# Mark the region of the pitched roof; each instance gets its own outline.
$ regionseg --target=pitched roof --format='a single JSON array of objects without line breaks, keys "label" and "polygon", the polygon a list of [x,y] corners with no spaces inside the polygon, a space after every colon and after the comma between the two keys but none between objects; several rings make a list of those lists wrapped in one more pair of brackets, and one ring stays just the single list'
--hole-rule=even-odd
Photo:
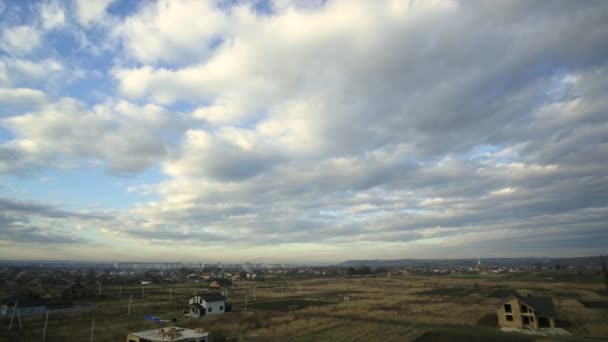
[{"label": "pitched roof", "polygon": [[497,307],[498,307],[504,304],[512,298],[514,297],[520,300],[524,301],[524,297],[517,292],[515,291],[510,294],[502,299],[496,306]]},{"label": "pitched roof", "polygon": [[555,317],[556,314],[552,298],[546,297],[526,297],[524,302],[525,302],[536,311],[540,312],[544,316],[551,317]]},{"label": "pitched roof", "polygon": [[543,297],[523,296],[517,292],[513,292],[512,294],[506,297],[495,306],[498,307],[502,305],[514,297],[528,305],[530,307],[544,316],[551,317],[556,317],[556,312],[554,307],[552,298],[548,297]]},{"label": "pitched roof", "polygon": [[225,299],[226,298],[222,295],[218,293],[209,292],[205,292],[197,295],[201,297],[201,298],[208,302],[220,301],[224,301]]}]

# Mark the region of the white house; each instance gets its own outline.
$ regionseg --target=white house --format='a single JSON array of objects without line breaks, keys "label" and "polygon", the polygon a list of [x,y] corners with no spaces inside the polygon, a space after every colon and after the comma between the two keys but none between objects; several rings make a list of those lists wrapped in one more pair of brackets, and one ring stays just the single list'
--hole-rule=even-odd
[{"label": "white house", "polygon": [[184,315],[194,317],[199,317],[209,315],[223,314],[226,310],[226,306],[225,297],[219,293],[211,292],[203,293],[195,296],[190,299],[188,306],[184,308]]}]

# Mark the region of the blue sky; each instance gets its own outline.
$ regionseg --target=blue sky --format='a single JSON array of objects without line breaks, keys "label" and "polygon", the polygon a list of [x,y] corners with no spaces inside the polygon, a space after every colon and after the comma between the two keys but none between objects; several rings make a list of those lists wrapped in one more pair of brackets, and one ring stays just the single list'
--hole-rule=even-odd
[{"label": "blue sky", "polygon": [[608,218],[607,139],[608,6],[602,1],[479,2],[475,1],[245,1],[0,1],[0,259],[221,261],[334,262],[356,258],[435,258],[541,256],[579,256],[605,253],[598,241],[608,241],[605,223]]}]

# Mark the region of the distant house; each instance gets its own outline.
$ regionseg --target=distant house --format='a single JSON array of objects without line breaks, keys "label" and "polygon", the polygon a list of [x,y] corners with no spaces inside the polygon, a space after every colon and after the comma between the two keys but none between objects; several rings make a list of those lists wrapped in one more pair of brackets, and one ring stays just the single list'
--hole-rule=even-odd
[{"label": "distant house", "polygon": [[218,292],[223,288],[230,288],[232,285],[232,280],[223,278],[218,278],[211,280],[208,284],[208,288],[211,290],[218,291]]},{"label": "distant house", "polygon": [[177,327],[172,327],[168,328],[163,328],[131,333],[127,335],[126,342],[158,342],[162,341],[183,342],[208,342],[208,333],[203,331],[202,329],[188,329]]},{"label": "distant house", "polygon": [[206,315],[210,315],[223,314],[226,310],[226,306],[225,297],[218,293],[212,292],[207,293],[203,293],[195,296],[190,299],[187,307],[185,307],[183,311],[184,315],[192,317],[201,317]]},{"label": "distant house", "polygon": [[29,286],[32,287],[42,287],[43,285],[43,281],[39,278],[34,278],[34,279],[30,281]]},{"label": "distant house", "polygon": [[46,302],[39,297],[31,295],[20,295],[6,298],[0,302],[0,318],[5,317],[11,317],[15,308],[15,304],[17,304],[18,311],[15,312],[21,316],[27,316],[31,315],[44,314],[48,310],[48,306]]},{"label": "distant house", "polygon": [[214,280],[210,282],[209,281],[208,288],[214,290],[219,290],[221,287],[220,283],[218,281]]},{"label": "distant house", "polygon": [[540,328],[547,327],[554,328],[555,324],[556,312],[554,307],[552,298],[544,297],[523,296],[516,292],[503,299],[496,307],[498,318],[498,323],[500,327],[531,328],[536,330]]},{"label": "distant house", "polygon": [[62,298],[67,299],[81,298],[81,297],[85,296],[87,292],[87,288],[80,283],[79,282],[75,282],[61,287],[62,294]]}]

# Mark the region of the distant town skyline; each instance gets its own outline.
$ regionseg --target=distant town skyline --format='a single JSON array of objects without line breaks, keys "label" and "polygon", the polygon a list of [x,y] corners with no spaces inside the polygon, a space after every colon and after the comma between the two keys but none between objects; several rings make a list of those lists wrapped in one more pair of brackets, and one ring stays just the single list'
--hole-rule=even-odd
[{"label": "distant town skyline", "polygon": [[527,257],[574,257],[607,254],[608,226],[608,1],[418,1],[282,0],[34,1],[0,0],[0,260],[177,261],[182,262],[263,260],[268,263],[326,264],[355,259]]}]

